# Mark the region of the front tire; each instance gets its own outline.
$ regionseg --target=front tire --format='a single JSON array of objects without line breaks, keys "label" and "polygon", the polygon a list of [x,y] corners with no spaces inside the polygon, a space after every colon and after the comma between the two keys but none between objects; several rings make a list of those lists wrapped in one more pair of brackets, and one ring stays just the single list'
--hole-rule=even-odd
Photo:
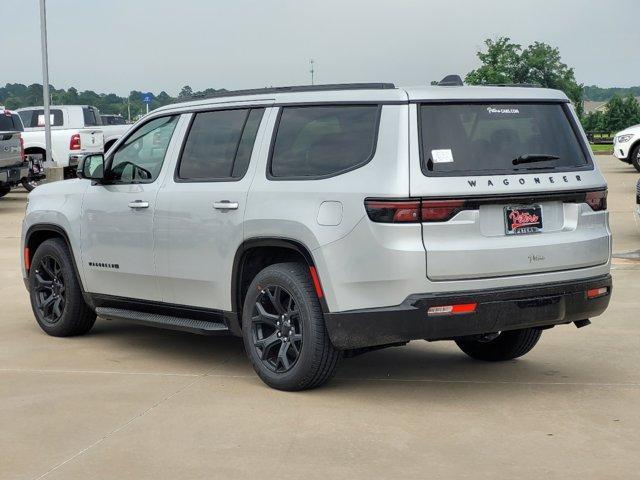
[{"label": "front tire", "polygon": [[39,184],[39,182],[34,180],[22,179],[21,182],[22,186],[29,192],[33,191]]},{"label": "front tire", "polygon": [[481,338],[464,338],[456,340],[456,343],[461,350],[469,356],[477,360],[490,361],[504,361],[514,359],[522,356],[529,352],[537,343],[541,336],[542,331],[539,329],[528,328],[519,330],[507,331],[499,333],[495,338],[488,340]]},{"label": "front tire", "polygon": [[254,279],[249,287],[244,303],[242,324],[245,350],[258,376],[270,387],[281,390],[296,391],[318,387],[328,381],[335,373],[342,353],[334,348],[328,336],[321,307],[307,268],[301,264],[292,262],[271,265],[262,270]]},{"label": "front tire", "polygon": [[96,315],[87,305],[84,300],[78,279],[76,275],[71,254],[66,244],[62,239],[55,238],[44,241],[37,249],[32,259],[28,277],[30,297],[32,308],[37,321],[43,331],[52,336],[62,337],[86,334],[91,329],[96,319]]},{"label": "front tire", "polygon": [[632,150],[630,154],[630,157],[632,165],[636,168],[636,170],[640,172],[640,144],[637,144]]},{"label": "front tire", "polygon": [[10,192],[11,188],[12,187],[7,186],[3,186],[1,187],[0,188],[0,198],[4,197],[6,195]]}]

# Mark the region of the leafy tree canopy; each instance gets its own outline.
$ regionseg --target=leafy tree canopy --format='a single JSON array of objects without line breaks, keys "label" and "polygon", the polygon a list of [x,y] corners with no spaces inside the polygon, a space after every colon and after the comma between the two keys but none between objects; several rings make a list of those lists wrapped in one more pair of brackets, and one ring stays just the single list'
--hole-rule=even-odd
[{"label": "leafy tree canopy", "polygon": [[533,84],[564,91],[574,104],[579,114],[582,114],[583,102],[583,85],[577,83],[573,69],[562,62],[560,53],[558,49],[542,42],[536,42],[524,48],[519,44],[513,43],[509,37],[500,37],[496,40],[488,39],[485,42],[486,51],[479,51],[477,55],[481,63],[480,67],[468,73],[465,80],[469,84]]}]

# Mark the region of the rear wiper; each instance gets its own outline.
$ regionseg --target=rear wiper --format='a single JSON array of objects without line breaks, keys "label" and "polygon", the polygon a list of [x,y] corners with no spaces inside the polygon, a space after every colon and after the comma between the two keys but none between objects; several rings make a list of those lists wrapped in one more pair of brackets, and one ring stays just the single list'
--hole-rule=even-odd
[{"label": "rear wiper", "polygon": [[513,160],[513,165],[525,164],[530,163],[541,162],[546,161],[557,160],[561,157],[555,155],[543,154],[524,154]]}]

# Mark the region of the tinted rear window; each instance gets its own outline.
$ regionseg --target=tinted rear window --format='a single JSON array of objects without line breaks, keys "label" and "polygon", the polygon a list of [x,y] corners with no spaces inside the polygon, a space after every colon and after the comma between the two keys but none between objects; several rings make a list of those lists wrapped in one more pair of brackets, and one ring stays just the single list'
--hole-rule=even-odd
[{"label": "tinted rear window", "polygon": [[[420,106],[420,126],[422,167],[426,175],[449,175],[509,173],[513,172],[566,170],[588,166],[589,162],[569,118],[566,105],[560,104],[425,104]],[[557,156],[558,160],[550,160],[514,165],[513,160],[524,155],[535,156]]]},{"label": "tinted rear window", "polygon": [[19,116],[14,113],[10,114],[0,113],[0,131],[23,131],[22,123]]},{"label": "tinted rear window", "polygon": [[83,113],[84,123],[85,127],[101,125],[102,123],[99,115],[96,114],[96,110],[92,108],[88,107],[83,107]]},{"label": "tinted rear window", "polygon": [[273,177],[290,178],[319,177],[333,175],[361,166],[370,160],[374,153],[380,109],[378,105],[359,105],[357,106],[331,106],[283,107],[277,130],[272,156],[270,172]]},{"label": "tinted rear window", "polygon": [[[45,122],[44,109],[38,110],[31,110],[20,112],[19,114],[25,127],[36,128],[45,126]],[[61,110],[57,109],[50,109],[50,118],[51,126],[63,126],[63,114]]]},{"label": "tinted rear window", "polygon": [[197,113],[190,128],[181,157],[178,169],[178,178],[185,180],[200,181],[209,180],[234,179],[242,178],[247,170],[257,133],[264,110],[263,108],[243,109],[225,110]]}]

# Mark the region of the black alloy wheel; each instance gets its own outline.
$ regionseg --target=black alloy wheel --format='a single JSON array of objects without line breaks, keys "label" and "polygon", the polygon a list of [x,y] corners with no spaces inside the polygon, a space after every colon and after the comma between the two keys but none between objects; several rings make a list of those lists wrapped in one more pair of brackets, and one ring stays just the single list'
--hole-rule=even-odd
[{"label": "black alloy wheel", "polygon": [[61,266],[56,259],[51,256],[44,256],[35,267],[35,300],[36,306],[40,312],[42,320],[49,324],[54,324],[58,322],[63,315],[66,303],[66,290]]},{"label": "black alloy wheel", "polygon": [[262,363],[271,371],[277,373],[283,373],[289,371],[296,363],[301,353],[303,346],[303,325],[293,295],[283,287],[276,285],[263,287],[254,305],[252,316],[251,332],[254,347]]}]

